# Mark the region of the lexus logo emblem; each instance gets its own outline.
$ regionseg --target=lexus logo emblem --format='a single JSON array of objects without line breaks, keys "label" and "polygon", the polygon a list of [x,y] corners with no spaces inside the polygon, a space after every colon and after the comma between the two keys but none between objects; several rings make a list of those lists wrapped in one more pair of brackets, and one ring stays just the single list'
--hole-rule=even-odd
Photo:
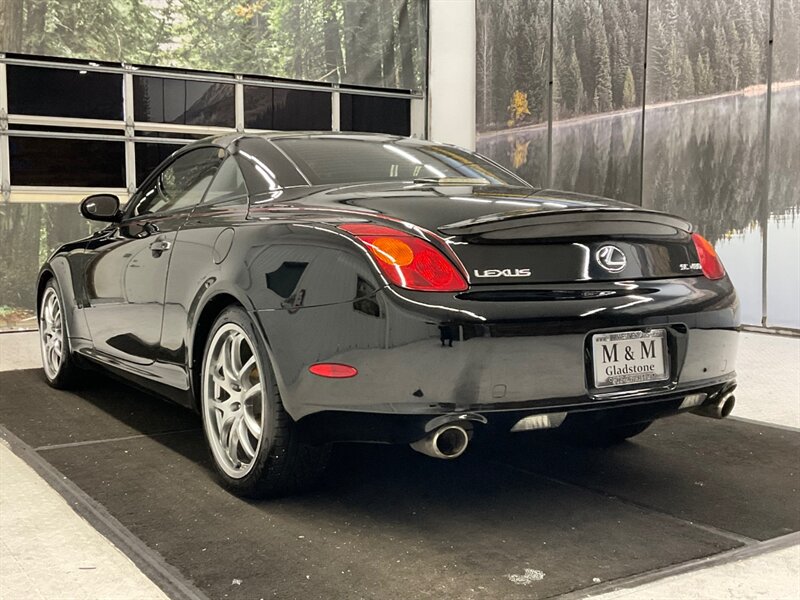
[{"label": "lexus logo emblem", "polygon": [[617,247],[613,245],[604,245],[597,250],[595,257],[598,264],[605,270],[611,273],[617,273],[621,271],[626,267],[627,261],[625,254]]}]

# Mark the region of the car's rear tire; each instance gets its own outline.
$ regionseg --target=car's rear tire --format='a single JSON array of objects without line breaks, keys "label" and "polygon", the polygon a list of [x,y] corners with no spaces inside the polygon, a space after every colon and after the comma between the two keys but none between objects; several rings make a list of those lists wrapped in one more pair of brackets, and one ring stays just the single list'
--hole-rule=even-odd
[{"label": "car's rear tire", "polygon": [[316,483],[326,468],[330,454],[329,447],[308,445],[298,439],[295,423],[284,409],[265,345],[249,315],[240,306],[230,306],[219,315],[212,327],[204,350],[200,392],[200,405],[206,438],[214,465],[226,488],[238,495],[253,498],[273,497],[303,491]]},{"label": "car's rear tire", "polygon": [[617,445],[644,432],[654,421],[645,421],[619,426],[591,428],[581,428],[565,432],[568,440],[573,443],[584,446],[597,447],[607,447]]},{"label": "car's rear tire", "polygon": [[44,373],[47,383],[52,387],[58,389],[67,389],[73,385],[77,377],[78,368],[72,355],[70,345],[60,288],[56,279],[52,277],[46,284],[39,303],[38,322],[40,345]]}]

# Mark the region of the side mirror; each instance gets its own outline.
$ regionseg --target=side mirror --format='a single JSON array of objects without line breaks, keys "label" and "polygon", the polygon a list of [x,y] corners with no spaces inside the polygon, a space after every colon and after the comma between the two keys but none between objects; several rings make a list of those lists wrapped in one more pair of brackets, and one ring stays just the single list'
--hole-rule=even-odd
[{"label": "side mirror", "polygon": [[118,222],[121,218],[120,201],[117,196],[110,194],[95,194],[85,198],[80,204],[80,212],[82,216],[88,219],[97,221]]}]

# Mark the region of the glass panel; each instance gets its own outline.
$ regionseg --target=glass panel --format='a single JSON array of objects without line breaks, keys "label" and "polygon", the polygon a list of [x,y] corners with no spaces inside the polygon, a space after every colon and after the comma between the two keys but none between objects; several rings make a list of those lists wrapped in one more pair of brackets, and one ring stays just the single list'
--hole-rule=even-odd
[{"label": "glass panel", "polygon": [[331,130],[331,93],[303,90],[292,90],[245,85],[244,94],[245,127],[252,128],[276,130]]},{"label": "glass panel", "polygon": [[229,157],[223,163],[214,179],[209,187],[203,200],[204,203],[230,200],[247,197],[247,190],[243,176],[241,171],[233,157]]},{"label": "glass panel", "polygon": [[547,96],[549,73],[550,0],[509,0],[503,3],[492,0],[477,0],[477,85],[476,90],[477,112],[477,151],[514,171],[537,187],[546,185],[547,143]]},{"label": "glass panel", "polygon": [[101,73],[73,70],[7,65],[8,100],[10,114],[118,120],[123,120],[123,79],[121,74]]},{"label": "glass panel", "polygon": [[139,191],[133,207],[127,214],[141,215],[189,208],[199,203],[222,161],[223,150],[209,147],[196,149],[182,155],[169,165],[156,179],[152,180],[147,189]]},{"label": "glass panel", "polygon": [[135,145],[136,177],[136,186],[141,185],[154,169],[173,153],[182,147],[182,145],[167,144],[159,143],[137,143]]},{"label": "glass panel", "polygon": [[800,3],[790,0],[775,0],[774,60],[771,117],[769,185],[770,186],[767,249],[767,325],[800,329],[800,210],[800,145],[797,141],[798,119],[800,110]]},{"label": "glass panel", "polygon": [[288,154],[313,184],[343,183],[373,181],[410,181],[416,178],[426,179],[452,177],[483,178],[494,184],[522,184],[516,178],[478,156],[449,146],[409,143],[383,143],[379,141],[358,139],[344,139],[340,136],[334,138],[304,139],[278,138],[273,143]]},{"label": "glass panel", "polygon": [[297,90],[275,89],[273,98],[274,104],[274,121],[273,128],[279,130],[331,130],[331,94],[324,92]]},{"label": "glass panel", "polygon": [[123,188],[125,183],[124,143],[120,142],[20,137],[10,135],[9,140],[11,176],[11,185],[42,186],[109,187]]},{"label": "glass panel", "polygon": [[640,200],[639,186],[641,158],[641,112],[643,103],[644,43],[646,0],[614,0],[602,1],[566,0],[555,3],[553,119],[553,187],[600,195],[638,204]]},{"label": "glass panel", "polygon": [[649,40],[643,200],[643,205],[687,217],[717,248],[741,298],[743,322],[750,324],[761,323],[762,263],[761,236],[767,225],[759,221],[762,197],[765,161],[766,79],[765,66],[769,0],[727,4],[725,11],[713,10],[714,4],[699,0],[677,3],[673,0],[651,0]]},{"label": "glass panel", "polygon": [[362,95],[340,94],[340,130],[345,131],[384,133],[403,136],[410,136],[410,101],[402,98],[376,97]]},{"label": "glass panel", "polygon": [[268,87],[248,86],[244,86],[244,124],[246,128],[265,129],[274,129],[273,120],[274,110],[273,89]]},{"label": "glass panel", "polygon": [[202,82],[154,77],[136,76],[134,80],[134,116],[136,121],[144,122],[233,127],[235,123],[234,108],[234,84]]},{"label": "glass panel", "polygon": [[0,330],[23,329],[35,329],[35,287],[36,277],[40,266],[53,250],[63,243],[85,237],[103,225],[84,220],[80,215],[76,204],[11,203],[0,205],[0,257],[3,267],[0,271]]},{"label": "glass panel", "polygon": [[261,137],[246,137],[237,142],[235,157],[246,178],[248,186],[248,191],[251,195],[268,194],[279,187],[287,187],[308,185],[306,181],[286,156],[265,139]]}]

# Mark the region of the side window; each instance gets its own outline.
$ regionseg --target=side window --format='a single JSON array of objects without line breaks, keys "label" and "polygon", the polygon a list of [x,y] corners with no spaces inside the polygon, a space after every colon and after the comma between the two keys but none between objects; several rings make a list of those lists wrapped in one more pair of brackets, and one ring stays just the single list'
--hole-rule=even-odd
[{"label": "side window", "polygon": [[247,198],[247,190],[242,173],[234,158],[230,156],[223,162],[209,188],[203,201],[204,203],[237,199],[243,198]]},{"label": "side window", "polygon": [[137,216],[154,213],[189,208],[199,203],[221,164],[223,152],[220,148],[198,148],[181,156],[169,165],[139,193],[139,197],[132,214]]}]

